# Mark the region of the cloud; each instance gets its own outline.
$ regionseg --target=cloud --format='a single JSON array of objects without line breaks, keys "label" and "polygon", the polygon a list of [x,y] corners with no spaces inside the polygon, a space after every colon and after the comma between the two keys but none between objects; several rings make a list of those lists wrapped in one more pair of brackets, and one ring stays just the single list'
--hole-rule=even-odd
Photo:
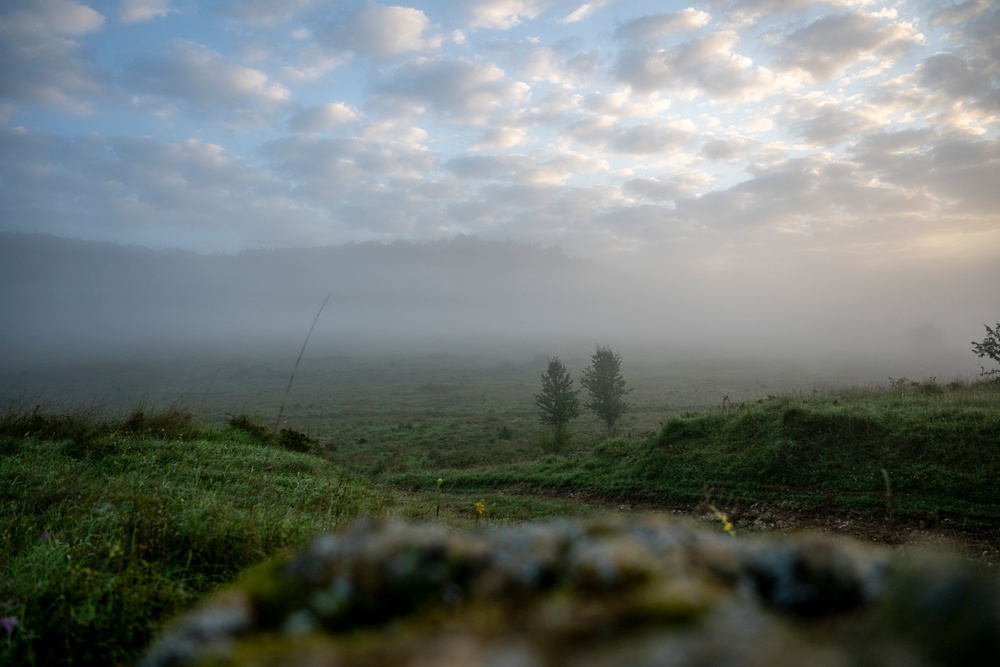
[{"label": "cloud", "polygon": [[689,121],[650,122],[626,125],[609,116],[583,118],[563,128],[563,136],[582,143],[594,149],[605,150],[619,155],[642,156],[675,156],[694,137],[693,127]]},{"label": "cloud", "polygon": [[460,11],[468,22],[470,28],[475,29],[482,28],[489,29],[508,30],[522,23],[522,21],[537,17],[542,12],[542,2],[538,0],[452,0],[452,4]]},{"label": "cloud", "polygon": [[225,16],[233,20],[257,25],[268,26],[284,22],[304,9],[319,4],[319,0],[283,0],[279,3],[272,0],[224,0],[218,10]]},{"label": "cloud", "polygon": [[949,53],[938,53],[922,61],[917,71],[917,79],[920,84],[940,91],[953,98],[975,97],[988,90],[991,82],[988,74],[981,71],[977,71],[962,57]]},{"label": "cloud", "polygon": [[826,8],[830,7],[859,8],[874,4],[874,0],[709,0],[710,7],[726,11],[728,18],[737,23],[753,23],[762,18],[769,18],[803,11],[813,7]]},{"label": "cloud", "polygon": [[984,15],[977,15],[971,18],[966,25],[965,32],[968,39],[968,48],[972,54],[991,64],[994,72],[1000,62],[1000,7],[994,3],[993,8]]},{"label": "cloud", "polygon": [[366,3],[345,14],[339,16],[330,22],[319,38],[326,47],[335,51],[350,51],[357,54],[379,59],[392,58],[408,53],[435,50],[439,48],[442,42],[440,35],[431,34],[431,25],[423,11],[413,8]]},{"label": "cloud", "polygon": [[5,32],[15,35],[26,35],[48,39],[56,35],[72,35],[76,36],[100,30],[105,22],[105,17],[89,7],[70,0],[35,0],[28,2],[15,0],[7,3],[2,13],[3,19],[1,26]]},{"label": "cloud", "polygon": [[324,132],[358,119],[359,115],[357,110],[341,102],[334,102],[306,109],[293,116],[289,123],[290,127],[297,133],[314,134]]},{"label": "cloud", "polygon": [[537,81],[546,81],[558,84],[571,83],[575,80],[575,76],[564,68],[565,59],[556,49],[549,47],[531,49],[521,70],[521,75],[530,80]]},{"label": "cloud", "polygon": [[846,140],[882,126],[879,118],[854,107],[812,96],[807,96],[795,100],[786,105],[779,115],[781,120],[785,122],[805,141],[816,146],[830,148]]},{"label": "cloud", "polygon": [[692,30],[703,27],[708,24],[711,18],[709,14],[689,7],[679,12],[668,13],[645,16],[630,21],[617,28],[614,34],[615,38],[630,43],[654,43],[671,34],[679,32]]},{"label": "cloud", "polygon": [[170,0],[120,0],[119,17],[123,23],[145,22],[157,18],[161,18],[177,11]]},{"label": "cloud", "polygon": [[534,81],[543,81],[553,84],[580,87],[594,84],[604,79],[602,56],[596,51],[591,51],[575,53],[569,52],[565,45],[549,46],[536,46],[527,43],[517,56],[522,62],[519,73],[523,78]]},{"label": "cloud", "polygon": [[511,80],[503,70],[496,66],[462,59],[419,58],[391,72],[388,77],[374,87],[374,92],[383,105],[414,104],[421,109],[430,109],[456,122],[477,125],[485,124],[492,114],[508,106],[526,102],[530,89],[526,84]]},{"label": "cloud", "polygon": [[584,20],[588,18],[600,9],[614,1],[615,0],[595,0],[583,3],[580,7],[565,17],[559,20],[559,23],[570,24]]},{"label": "cloud", "polygon": [[787,36],[777,47],[781,55],[776,65],[779,69],[804,71],[815,81],[825,81],[846,71],[859,62],[878,58],[882,60],[895,60],[907,51],[924,43],[924,38],[912,24],[902,21],[882,21],[883,15],[863,12],[847,12],[824,16]]},{"label": "cloud", "polygon": [[530,138],[527,131],[523,128],[511,127],[493,126],[485,129],[479,141],[470,147],[470,150],[481,150],[490,149],[502,152],[508,149],[526,144]]},{"label": "cloud", "polygon": [[269,141],[260,151],[272,170],[288,183],[297,197],[320,209],[333,210],[369,192],[386,196],[392,192],[385,186],[391,181],[417,181],[436,171],[436,157],[424,148],[409,142],[351,136],[323,138],[296,136]]},{"label": "cloud", "polygon": [[639,178],[626,181],[622,183],[621,188],[628,196],[643,198],[658,203],[663,203],[692,196],[696,190],[708,185],[709,179],[706,175],[699,173],[690,173],[650,178]]},{"label": "cloud", "polygon": [[616,129],[612,134],[608,143],[609,148],[618,153],[637,155],[647,155],[667,153],[682,148],[691,137],[691,132],[686,128],[665,124],[646,123],[634,126]]},{"label": "cloud", "polygon": [[703,144],[701,154],[708,159],[718,161],[725,161],[734,162],[746,160],[754,148],[758,146],[758,141],[743,137],[730,137],[726,139],[718,138],[709,139]]},{"label": "cloud", "polygon": [[995,230],[996,213],[1000,208],[1000,188],[995,184],[1000,183],[1000,140],[985,140],[951,139],[938,143],[930,153],[931,170],[927,177],[927,188],[945,200],[947,213],[967,215],[975,214],[988,216],[981,221]]},{"label": "cloud", "polygon": [[588,110],[606,116],[612,116],[620,118],[643,116],[659,116],[665,113],[671,106],[671,100],[658,98],[643,99],[630,95],[628,91],[621,90],[611,93],[594,92],[584,96],[583,101],[584,107]]},{"label": "cloud", "polygon": [[17,100],[78,114],[90,112],[89,101],[104,94],[106,77],[87,58],[78,39],[103,28],[105,17],[88,7],[69,0],[38,0],[34,2],[7,2],[0,9],[0,81],[0,96],[9,100]]},{"label": "cloud", "polygon": [[146,55],[132,62],[127,68],[125,78],[132,90],[183,102],[200,111],[224,112],[231,116],[247,109],[264,109],[283,105],[289,101],[290,93],[284,86],[271,80],[263,71],[239,65],[207,47],[189,41],[177,41],[167,53]]},{"label": "cloud", "polygon": [[336,234],[324,233],[320,215],[295,203],[285,186],[266,170],[251,165],[217,145],[195,139],[177,142],[160,142],[150,138],[117,137],[95,134],[77,138],[65,138],[35,132],[4,130],[0,134],[0,198],[9,205],[6,226],[76,238],[114,239],[123,243],[135,243],[159,247],[194,246],[207,250],[233,250],[246,247],[282,245],[283,228],[293,228],[296,236],[312,237],[316,242],[334,242]]},{"label": "cloud", "polygon": [[951,51],[937,53],[923,60],[917,71],[917,82],[937,94],[939,98],[932,101],[944,110],[943,114],[955,116],[955,125],[972,125],[968,122],[963,123],[962,115],[970,115],[980,112],[978,124],[984,128],[996,121],[994,114],[1000,112],[1000,5],[987,10],[976,3],[972,11],[965,11],[966,20],[951,37],[957,42]]},{"label": "cloud", "polygon": [[596,173],[607,169],[607,164],[604,160],[592,158],[584,154],[572,152],[566,152],[557,154],[515,155],[463,155],[455,157],[445,163],[444,168],[462,179],[469,179],[539,185],[558,185],[563,184],[575,175],[582,173]]},{"label": "cloud", "polygon": [[659,50],[625,49],[620,53],[616,68],[618,80],[629,85],[633,90],[643,93],[665,90],[673,90],[691,96],[704,93],[726,99],[756,100],[777,93],[791,85],[782,81],[766,68],[753,66],[753,60],[736,52],[734,48],[740,41],[737,32],[730,30],[724,30],[679,45],[673,48]]},{"label": "cloud", "polygon": [[949,26],[964,22],[978,15],[985,10],[991,5],[991,0],[967,0],[967,1],[945,7],[934,12],[930,16],[928,21],[931,26]]},{"label": "cloud", "polygon": [[818,154],[810,157],[792,159],[761,170],[752,178],[727,188],[677,202],[675,215],[680,220],[727,233],[743,235],[767,230],[771,233],[804,235],[816,238],[853,229],[861,237],[868,233],[868,226],[898,217],[923,215],[933,208],[933,201],[921,191],[888,187],[877,183],[855,163],[827,155]]}]

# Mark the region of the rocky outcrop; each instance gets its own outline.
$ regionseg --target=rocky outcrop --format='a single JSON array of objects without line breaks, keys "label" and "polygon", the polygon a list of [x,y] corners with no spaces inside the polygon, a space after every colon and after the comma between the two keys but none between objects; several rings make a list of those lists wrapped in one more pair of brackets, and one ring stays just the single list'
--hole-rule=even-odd
[{"label": "rocky outcrop", "polygon": [[991,570],[956,560],[906,560],[850,542],[806,537],[754,541],[706,531],[658,517],[558,522],[454,531],[438,525],[359,524],[341,534],[320,536],[297,556],[270,563],[249,573],[241,583],[176,622],[144,656],[142,667],[191,665],[276,666],[486,666],[495,667],[713,665],[780,667],[787,665],[994,665],[1000,652],[1000,582]]}]

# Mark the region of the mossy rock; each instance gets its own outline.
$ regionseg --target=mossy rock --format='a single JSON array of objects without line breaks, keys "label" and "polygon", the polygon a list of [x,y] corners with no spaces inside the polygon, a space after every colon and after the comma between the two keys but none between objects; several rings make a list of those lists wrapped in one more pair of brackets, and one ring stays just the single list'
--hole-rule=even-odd
[{"label": "mossy rock", "polygon": [[297,556],[270,563],[247,574],[239,585],[177,621],[144,656],[142,666],[234,666],[503,665],[513,667],[644,665],[900,665],[993,664],[1000,647],[1000,583],[994,573],[957,560],[903,559],[847,541],[815,537],[751,540],[705,531],[661,517],[611,518],[583,522],[568,521],[453,531],[438,525],[358,524],[341,534],[320,536]]}]

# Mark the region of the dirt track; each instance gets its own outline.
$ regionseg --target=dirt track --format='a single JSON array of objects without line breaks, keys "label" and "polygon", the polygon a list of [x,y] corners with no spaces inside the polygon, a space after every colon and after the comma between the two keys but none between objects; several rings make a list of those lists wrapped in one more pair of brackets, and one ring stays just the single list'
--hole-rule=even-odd
[{"label": "dirt track", "polygon": [[[980,519],[975,521],[960,518],[940,517],[930,521],[895,517],[875,517],[858,512],[854,513],[819,509],[794,509],[761,503],[724,508],[738,533],[749,534],[815,532],[831,535],[841,535],[895,549],[944,551],[1000,567],[1000,523]],[[571,494],[572,498],[594,505],[620,511],[661,512],[706,522],[717,522],[713,512],[703,503],[636,502],[604,499],[582,494]]]},{"label": "dirt track", "polygon": [[[777,532],[792,533],[805,531],[847,536],[858,540],[902,550],[919,549],[951,552],[983,562],[990,566],[1000,565],[1000,525],[984,525],[984,521],[972,522],[959,519],[943,518],[933,522],[909,519],[874,517],[859,513],[832,512],[778,508],[771,506],[753,505],[745,508],[733,508],[728,515],[737,531],[756,534]],[[652,507],[648,509],[688,515],[706,521],[715,521],[714,515],[703,506],[673,507]]]}]

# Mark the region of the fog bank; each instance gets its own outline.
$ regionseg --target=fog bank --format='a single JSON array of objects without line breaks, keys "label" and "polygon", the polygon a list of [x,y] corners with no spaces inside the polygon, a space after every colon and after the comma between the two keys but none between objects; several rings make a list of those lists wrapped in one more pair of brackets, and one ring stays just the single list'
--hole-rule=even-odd
[{"label": "fog bank", "polygon": [[982,324],[997,316],[998,304],[980,285],[997,284],[996,267],[983,265],[947,275],[930,268],[907,280],[870,269],[844,276],[827,273],[820,264],[778,267],[739,277],[730,272],[688,274],[665,266],[654,279],[647,271],[609,268],[548,248],[462,237],[431,243],[354,244],[333,247],[265,250],[209,255],[15,233],[0,235],[0,305],[4,342],[0,363],[9,368],[49,362],[212,357],[229,354],[296,354],[325,297],[330,296],[310,340],[308,354],[393,353],[446,353],[521,356],[586,354],[597,342],[628,351],[633,359],[717,360],[754,358],[894,369],[909,376],[975,374],[979,361],[971,354],[969,342],[983,337]]}]

